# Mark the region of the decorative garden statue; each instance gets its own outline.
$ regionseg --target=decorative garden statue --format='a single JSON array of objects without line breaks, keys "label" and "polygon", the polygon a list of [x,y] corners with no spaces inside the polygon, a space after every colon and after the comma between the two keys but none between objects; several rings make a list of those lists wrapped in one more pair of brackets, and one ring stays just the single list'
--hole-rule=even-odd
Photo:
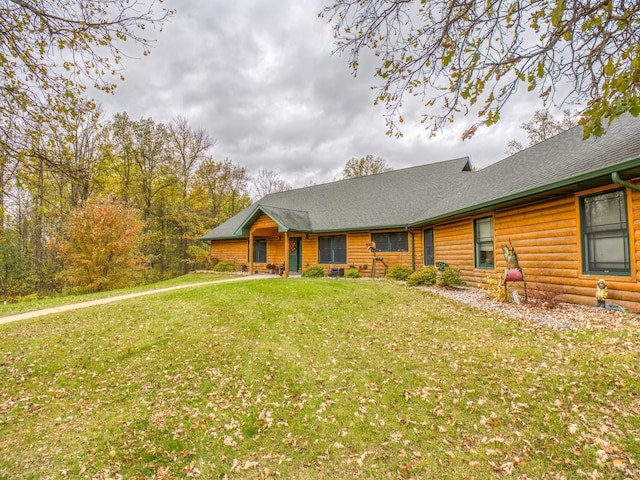
[{"label": "decorative garden statue", "polygon": [[597,285],[596,292],[597,308],[606,308],[606,301],[608,294],[608,289],[606,283],[604,279],[600,279]]},{"label": "decorative garden statue", "polygon": [[371,273],[371,278],[376,278],[376,269],[377,263],[381,263],[384,267],[383,277],[385,277],[387,272],[387,266],[384,261],[383,257],[377,256],[376,253],[378,251],[377,246],[375,242],[372,241],[365,244],[367,248],[372,254],[373,258]]},{"label": "decorative garden statue", "polygon": [[525,302],[527,300],[526,283],[523,272],[520,266],[517,254],[510,240],[509,241],[509,246],[503,245],[504,256],[507,263],[507,267],[505,270],[504,277],[502,282],[505,289],[505,299],[507,296],[507,282],[513,282],[522,281],[524,285]]},{"label": "decorative garden statue", "polygon": [[521,272],[521,270],[516,252],[510,240],[509,241],[509,246],[503,244],[503,250],[505,259],[507,262],[507,270],[514,268]]}]

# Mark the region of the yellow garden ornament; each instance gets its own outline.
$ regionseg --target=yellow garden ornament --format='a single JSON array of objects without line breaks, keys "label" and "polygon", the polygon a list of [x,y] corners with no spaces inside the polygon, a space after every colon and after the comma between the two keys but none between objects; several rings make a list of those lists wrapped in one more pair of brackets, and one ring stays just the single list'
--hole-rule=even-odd
[{"label": "yellow garden ornament", "polygon": [[606,283],[604,279],[600,279],[597,285],[596,292],[597,308],[606,308],[606,300],[608,295],[608,291]]}]

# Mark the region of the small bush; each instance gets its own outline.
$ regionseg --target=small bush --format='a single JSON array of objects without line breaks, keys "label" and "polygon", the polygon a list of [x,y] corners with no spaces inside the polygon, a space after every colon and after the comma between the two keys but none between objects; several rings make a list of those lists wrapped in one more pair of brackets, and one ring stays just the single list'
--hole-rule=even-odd
[{"label": "small bush", "polygon": [[388,271],[385,278],[401,281],[406,281],[409,276],[413,273],[411,269],[407,267],[398,265],[393,265]]},{"label": "small bush", "polygon": [[437,275],[436,284],[441,287],[451,287],[462,286],[466,284],[460,279],[460,270],[455,268],[450,267],[446,267]]},{"label": "small bush", "polygon": [[324,277],[325,275],[325,271],[323,267],[319,265],[318,265],[310,267],[306,270],[303,271],[302,276],[303,277],[307,277],[311,278],[318,277]]},{"label": "small bush", "polygon": [[345,272],[344,275],[345,278],[361,278],[362,276],[360,272],[357,268],[351,268]]},{"label": "small bush", "polygon": [[528,284],[527,293],[528,300],[544,308],[551,309],[557,307],[559,300],[558,298],[561,292],[551,287],[544,285],[535,284],[532,286]]},{"label": "small bush", "polygon": [[487,292],[487,296],[500,303],[506,302],[510,293],[509,291],[505,292],[504,284],[503,286],[502,281],[502,277],[499,275],[492,276],[488,276],[486,282],[487,284],[486,288]]},{"label": "small bush", "polygon": [[234,272],[236,271],[236,267],[234,262],[228,261],[219,261],[214,267],[214,272]]},{"label": "small bush", "polygon": [[430,266],[415,272],[408,276],[407,281],[407,286],[413,287],[414,286],[431,286],[436,284],[437,275],[437,271],[435,267]]}]

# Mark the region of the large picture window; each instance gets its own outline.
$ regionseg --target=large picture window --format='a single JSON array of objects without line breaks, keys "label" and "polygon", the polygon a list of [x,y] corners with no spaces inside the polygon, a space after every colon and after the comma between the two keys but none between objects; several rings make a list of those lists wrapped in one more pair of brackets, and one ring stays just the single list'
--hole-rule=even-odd
[{"label": "large picture window", "polygon": [[434,265],[435,261],[434,254],[434,233],[433,229],[425,229],[424,232],[424,265],[427,266]]},{"label": "large picture window", "polygon": [[318,239],[318,264],[346,264],[346,235],[338,235],[336,236],[320,236]]},{"label": "large picture window", "polygon": [[583,272],[587,274],[602,274],[627,275],[631,273],[629,241],[629,232],[625,190],[617,190],[583,197],[580,199],[583,263]]},{"label": "large picture window", "polygon": [[494,253],[493,230],[493,221],[492,217],[486,217],[474,221],[475,253],[475,267],[490,269],[494,267]]},{"label": "large picture window", "polygon": [[266,239],[260,239],[258,240],[254,240],[253,245],[253,262],[258,263],[266,263],[267,259],[267,243]]},{"label": "large picture window", "polygon": [[406,231],[401,232],[372,233],[371,238],[372,242],[375,242],[377,251],[386,252],[408,252],[408,235]]}]

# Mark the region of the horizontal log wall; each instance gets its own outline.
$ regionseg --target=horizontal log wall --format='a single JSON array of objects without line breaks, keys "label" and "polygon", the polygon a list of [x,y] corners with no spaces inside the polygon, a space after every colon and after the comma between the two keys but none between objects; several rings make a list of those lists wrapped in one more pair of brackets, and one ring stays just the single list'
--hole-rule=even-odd
[{"label": "horizontal log wall", "polygon": [[503,245],[512,245],[515,249],[529,289],[544,290],[558,296],[562,300],[562,294],[567,294],[567,288],[576,281],[581,268],[578,250],[580,238],[576,207],[576,198],[572,195],[548,202],[544,202],[496,212],[494,219],[496,262],[496,270],[501,273],[506,269],[506,262],[502,249]]},{"label": "horizontal log wall", "polygon": [[[366,277],[371,276],[373,267],[374,258],[381,258],[384,263],[388,266],[399,265],[410,267],[412,262],[411,255],[411,236],[408,234],[408,250],[404,252],[391,252],[381,251],[374,253],[367,248],[367,244],[371,241],[371,232],[350,233],[347,238],[348,251],[347,254],[347,265],[354,266],[359,269],[362,275]],[[375,276],[380,277],[384,276],[385,272],[384,264],[377,262]],[[384,233],[381,231],[375,233]]]},{"label": "horizontal log wall", "polygon": [[262,214],[250,227],[251,231],[253,232],[265,229],[277,233],[278,225],[275,221],[265,214]]},{"label": "horizontal log wall", "polygon": [[[371,232],[346,232],[326,234],[327,236],[346,235],[347,249],[347,260],[345,264],[322,264],[328,274],[332,268],[342,268],[346,270],[352,267],[357,268],[363,276],[369,276],[372,269],[374,256],[367,246],[371,239]],[[413,263],[412,256],[412,244],[418,246],[418,242],[422,242],[421,230],[415,233],[415,242],[409,232],[408,237],[408,252],[377,252],[376,256],[381,257],[388,266],[395,265],[402,265],[411,268]],[[318,237],[324,235],[310,235],[304,237],[302,241],[302,254],[303,270],[318,264]],[[381,276],[384,272],[384,267],[379,264],[376,268],[376,276]],[[420,263],[416,268],[422,268]]]},{"label": "horizontal log wall", "polygon": [[285,240],[283,234],[280,239],[267,239],[267,261],[265,264],[261,263],[254,263],[254,268],[258,268],[260,272],[264,268],[266,272],[266,265],[269,264],[276,265],[274,266],[278,267],[283,263],[284,259],[284,244]]},{"label": "horizontal log wall", "polygon": [[302,264],[301,266],[303,272],[311,266],[317,265],[318,259],[318,245],[317,236],[313,235],[309,235],[308,237],[302,239],[301,244],[301,260]]},{"label": "horizontal log wall", "polygon": [[[507,267],[502,251],[502,246],[511,242],[515,248],[530,292],[556,295],[558,300],[595,306],[595,288],[600,275],[586,275],[582,273],[582,246],[580,221],[580,197],[590,192],[582,192],[550,201],[538,203],[496,212],[494,218],[496,261],[496,270],[501,273]],[[628,189],[627,194],[630,198],[630,243],[632,263],[632,277],[604,276],[608,286],[610,300],[632,311],[640,311],[640,285],[638,257],[640,256],[640,193]],[[607,189],[601,191],[617,187],[611,184]]]},{"label": "horizontal log wall", "polygon": [[367,245],[365,245],[371,241],[371,232],[355,232],[347,235],[347,267],[353,266],[359,269],[363,276],[368,276],[372,266],[373,255],[370,250],[367,249]]},{"label": "horizontal log wall", "polygon": [[248,239],[240,239],[238,240],[223,240],[211,242],[210,258],[220,261],[229,261],[238,264],[238,269],[240,264],[248,264]]},{"label": "horizontal log wall", "polygon": [[494,271],[474,269],[474,225],[472,219],[465,219],[460,221],[436,226],[434,229],[434,258],[435,262],[445,262],[451,267],[461,270],[461,279],[471,286],[477,286],[484,281],[486,276]]},{"label": "horizontal log wall", "polygon": [[[634,238],[636,267],[636,282],[640,283],[640,192],[636,191],[632,191],[632,218],[635,234],[632,238]],[[635,301],[640,303],[640,298],[636,298]],[[637,180],[635,184],[640,184]]]}]

